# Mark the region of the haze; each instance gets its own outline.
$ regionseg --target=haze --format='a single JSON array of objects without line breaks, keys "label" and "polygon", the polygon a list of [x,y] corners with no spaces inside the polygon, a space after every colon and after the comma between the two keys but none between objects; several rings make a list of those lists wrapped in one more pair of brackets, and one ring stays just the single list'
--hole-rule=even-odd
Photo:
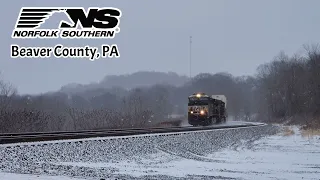
[{"label": "haze", "polygon": [[[236,1],[216,0],[188,1],[184,0],[168,1],[143,1],[139,0],[131,1],[86,1],[82,0],[74,1],[47,1],[33,0],[27,1],[17,0],[6,2],[1,11],[2,24],[1,43],[1,51],[0,70],[4,76],[3,78],[16,86],[21,94],[27,93],[32,94],[58,90],[62,86],[69,83],[79,83],[84,84],[100,81],[104,76],[126,74],[141,71],[158,71],[165,72],[172,71],[182,75],[189,75],[189,36],[193,35],[192,54],[192,75],[206,72],[211,73],[228,72],[234,75],[250,75],[254,74],[258,65],[270,61],[282,50],[290,55],[297,52],[302,52],[301,45],[315,43],[318,39],[320,27],[317,21],[320,14],[318,10],[320,2],[315,0],[311,1],[285,0],[260,1],[248,0]],[[22,6],[82,6],[86,8],[93,6],[97,7],[110,6],[122,9],[121,31],[114,40],[12,40],[11,36],[19,11]],[[105,59],[92,62],[85,59],[10,59],[10,46],[13,42],[22,46],[53,46],[59,42],[67,46],[79,46],[84,45],[99,46],[103,43],[117,43],[121,54],[120,59]],[[56,27],[61,18],[55,16],[44,24],[49,27]]]}]

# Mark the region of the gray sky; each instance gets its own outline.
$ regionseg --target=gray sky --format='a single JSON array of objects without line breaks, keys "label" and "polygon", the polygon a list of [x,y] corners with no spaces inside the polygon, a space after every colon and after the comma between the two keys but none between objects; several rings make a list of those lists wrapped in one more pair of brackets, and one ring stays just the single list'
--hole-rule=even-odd
[{"label": "gray sky", "polygon": [[[173,71],[179,74],[189,75],[189,35],[193,35],[193,64],[192,71],[193,75],[203,72],[215,73],[223,71],[232,73],[234,75],[249,75],[255,73],[257,66],[270,60],[282,50],[289,54],[301,51],[303,43],[318,43],[320,28],[318,20],[320,15],[319,7],[320,1],[314,0],[266,0],[262,1],[250,0],[203,0],[199,1],[193,0],[169,0],[157,1],[139,0],[89,1],[79,0],[75,1],[57,0],[53,1],[37,0],[13,0],[6,2],[1,11],[1,17],[6,26],[2,25],[1,42],[1,54],[0,67],[5,79],[17,86],[20,93],[38,93],[56,90],[68,83],[84,83],[97,82],[107,75],[132,73],[140,70]],[[11,35],[21,6],[82,6],[86,8],[93,6],[113,6],[122,9],[122,17],[120,25],[121,31],[113,40],[25,40],[11,39]],[[99,60],[92,62],[85,59],[10,59],[10,46],[13,42],[22,46],[53,46],[59,42],[67,46],[95,45],[99,46],[103,43],[117,43],[121,54],[121,58]],[[45,24],[56,28],[61,18],[57,17],[51,17]]]}]

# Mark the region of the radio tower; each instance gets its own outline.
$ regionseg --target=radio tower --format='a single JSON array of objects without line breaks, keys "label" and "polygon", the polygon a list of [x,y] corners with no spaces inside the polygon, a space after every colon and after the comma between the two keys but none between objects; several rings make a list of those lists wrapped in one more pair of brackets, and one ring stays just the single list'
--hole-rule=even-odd
[{"label": "radio tower", "polygon": [[190,45],[189,54],[190,52],[189,57],[190,58],[189,61],[190,59],[189,66],[190,69],[189,70],[190,80],[191,78],[191,67],[192,63],[191,65],[192,55],[192,50],[191,52],[192,48],[192,36],[190,36]]}]

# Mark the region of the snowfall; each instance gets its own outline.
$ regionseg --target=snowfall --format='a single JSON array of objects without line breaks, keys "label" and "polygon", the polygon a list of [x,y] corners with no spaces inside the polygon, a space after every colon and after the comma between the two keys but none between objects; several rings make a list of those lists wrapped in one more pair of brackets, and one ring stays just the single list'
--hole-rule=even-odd
[{"label": "snowfall", "polygon": [[264,126],[180,133],[129,136],[125,137],[112,137],[56,141],[0,145],[0,180],[75,180],[86,179],[91,180],[114,179],[260,179],[286,179],[290,180],[301,179],[320,179],[320,136],[303,136],[299,128],[294,126],[286,128],[276,125]]}]

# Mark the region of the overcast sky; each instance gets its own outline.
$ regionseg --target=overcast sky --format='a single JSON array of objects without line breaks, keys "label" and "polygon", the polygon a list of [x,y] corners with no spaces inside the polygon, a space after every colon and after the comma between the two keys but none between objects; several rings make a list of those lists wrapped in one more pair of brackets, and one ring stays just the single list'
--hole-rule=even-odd
[{"label": "overcast sky", "polygon": [[[58,0],[53,1],[37,0],[12,0],[6,2],[1,11],[2,24],[1,37],[1,50],[0,69],[5,80],[9,81],[18,87],[19,93],[36,93],[57,90],[63,85],[70,83],[87,83],[100,81],[105,75],[116,75],[130,73],[142,70],[150,70],[166,72],[172,71],[185,75],[189,75],[189,36],[193,35],[193,44],[192,57],[193,61],[192,74],[195,75],[202,72],[214,73],[223,71],[232,73],[234,75],[249,75],[254,74],[258,65],[270,61],[282,50],[290,54],[301,51],[303,44],[318,43],[320,28],[318,20],[320,15],[320,1],[316,0],[266,0],[262,1],[250,0],[233,1],[221,0],[174,0],[151,1],[147,0],[116,0],[112,1],[104,0],[85,1],[81,0],[74,1]],[[114,40],[24,40],[10,39],[20,8],[24,6],[82,6],[86,8],[91,6],[105,7],[112,6],[122,9],[122,16],[120,25],[121,31]],[[92,62],[85,59],[10,59],[10,46],[13,42],[22,46],[53,46],[59,42],[67,46],[78,45],[76,46],[86,45],[99,46],[103,43],[117,43],[121,54],[120,59],[105,59]],[[55,16],[47,21],[45,25],[56,27],[62,18]]]}]

